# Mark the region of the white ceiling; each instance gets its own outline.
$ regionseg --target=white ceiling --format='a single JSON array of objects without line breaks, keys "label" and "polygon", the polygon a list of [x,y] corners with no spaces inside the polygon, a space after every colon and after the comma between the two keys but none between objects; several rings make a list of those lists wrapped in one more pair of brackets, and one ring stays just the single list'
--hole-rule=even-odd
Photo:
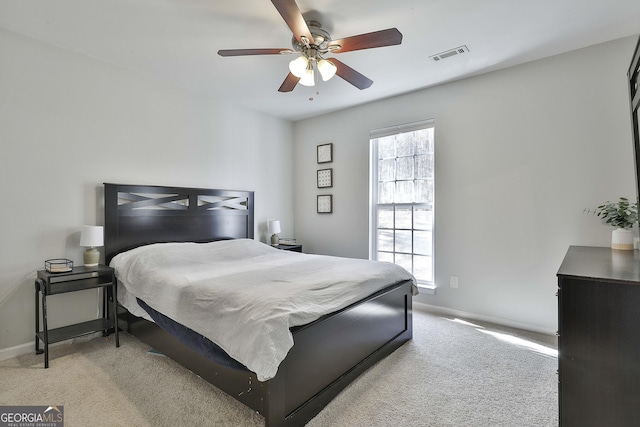
[{"label": "white ceiling", "polygon": [[[640,33],[640,0],[296,0],[306,19],[318,19],[334,39],[395,27],[404,35],[402,45],[345,53],[336,57],[375,82],[370,88],[361,91],[337,77],[311,88],[298,85],[290,94],[277,91],[288,72],[288,62],[295,56],[283,55],[222,58],[216,53],[220,49],[265,48],[290,48],[291,33],[270,0],[0,0],[0,26],[8,30],[118,66],[158,78],[192,92],[233,101],[238,105],[287,119],[296,120],[416,90],[615,39]],[[430,61],[429,56],[466,44],[470,52],[438,62]]]}]

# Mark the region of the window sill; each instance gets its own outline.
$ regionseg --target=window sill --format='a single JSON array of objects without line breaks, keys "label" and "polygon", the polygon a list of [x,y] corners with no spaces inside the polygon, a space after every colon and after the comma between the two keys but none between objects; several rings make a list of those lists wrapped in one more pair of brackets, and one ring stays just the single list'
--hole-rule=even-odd
[{"label": "window sill", "polygon": [[436,293],[436,286],[432,284],[418,284],[418,288],[420,293],[427,294],[435,295]]}]

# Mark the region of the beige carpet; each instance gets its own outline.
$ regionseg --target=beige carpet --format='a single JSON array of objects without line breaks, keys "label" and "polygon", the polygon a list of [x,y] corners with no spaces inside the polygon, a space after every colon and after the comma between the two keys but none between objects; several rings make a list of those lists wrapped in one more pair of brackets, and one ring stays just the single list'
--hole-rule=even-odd
[{"label": "beige carpet", "polygon": [[[414,339],[358,378],[309,423],[310,427],[339,426],[432,426],[436,427],[455,426],[557,426],[557,359],[553,354],[556,338],[474,322],[468,323],[415,310],[414,315]],[[96,338],[87,342],[60,345],[50,349],[50,369],[43,369],[43,357],[30,354],[0,362],[0,405],[64,405],[66,427],[97,426],[264,426],[263,418],[167,358],[148,354],[149,348],[130,335],[121,333],[121,348],[116,349],[111,338]]]}]

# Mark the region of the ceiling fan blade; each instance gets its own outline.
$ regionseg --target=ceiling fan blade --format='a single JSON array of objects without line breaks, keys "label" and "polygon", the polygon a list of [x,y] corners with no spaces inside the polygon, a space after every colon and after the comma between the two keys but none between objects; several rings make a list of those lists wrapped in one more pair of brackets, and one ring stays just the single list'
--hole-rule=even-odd
[{"label": "ceiling fan blade", "polygon": [[293,53],[293,50],[288,48],[263,48],[261,49],[237,49],[219,50],[218,53],[219,55],[224,57],[235,56],[260,55],[275,55],[285,53]]},{"label": "ceiling fan blade", "polygon": [[305,36],[310,43],[313,43],[314,38],[313,38],[305,20],[296,3],[295,0],[272,0],[272,2],[290,29],[297,40],[301,42],[301,37]]},{"label": "ceiling fan blade", "polygon": [[[381,47],[401,44],[403,36],[395,27],[390,29],[382,30],[331,41],[328,46],[332,53],[341,53],[358,50]],[[340,46],[340,48],[331,49],[331,46]]]},{"label": "ceiling fan blade", "polygon": [[289,92],[293,90],[300,79],[301,78],[297,77],[291,73],[289,73],[278,90],[280,92]]},{"label": "ceiling fan blade", "polygon": [[373,81],[338,60],[334,58],[329,59],[337,68],[336,75],[337,75],[361,90],[370,87],[373,83]]}]

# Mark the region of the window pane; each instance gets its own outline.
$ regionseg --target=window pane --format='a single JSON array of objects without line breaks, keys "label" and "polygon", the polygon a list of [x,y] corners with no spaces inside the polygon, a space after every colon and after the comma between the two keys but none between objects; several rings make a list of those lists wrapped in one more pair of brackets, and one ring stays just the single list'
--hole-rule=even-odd
[{"label": "window pane", "polygon": [[429,178],[433,176],[433,172],[432,157],[429,155],[419,155],[415,157],[415,178]]},{"label": "window pane", "polygon": [[421,230],[431,230],[433,222],[432,217],[433,219],[433,212],[426,208],[419,207],[415,207],[414,214],[414,228]]},{"label": "window pane", "polygon": [[433,179],[423,179],[415,181],[415,192],[416,190],[415,201],[417,203],[433,203],[434,198],[433,193],[434,187],[433,183]]},{"label": "window pane", "polygon": [[435,152],[434,151],[434,144],[435,128],[430,128],[432,129],[428,129],[425,133],[426,138],[427,136],[428,151],[431,153]]},{"label": "window pane", "polygon": [[414,244],[413,251],[415,254],[426,255],[432,255],[432,231],[414,231],[413,242]]},{"label": "window pane", "polygon": [[404,157],[396,159],[396,180],[414,180],[414,157]]},{"label": "window pane", "polygon": [[385,159],[379,161],[379,178],[378,176],[379,181],[394,181],[396,178],[396,163],[395,159]]},{"label": "window pane", "polygon": [[429,149],[428,136],[428,130],[423,130],[425,131],[414,132],[415,144],[415,150],[416,154],[426,154],[433,151]]},{"label": "window pane", "polygon": [[378,146],[378,158],[381,159],[389,159],[389,158],[393,159],[396,157],[395,150],[395,138],[391,137],[386,137],[382,138],[376,139]]},{"label": "window pane", "polygon": [[411,206],[406,208],[396,208],[396,221],[395,228],[400,229],[412,229],[412,210]]},{"label": "window pane", "polygon": [[397,181],[396,186],[395,203],[409,203],[413,202],[414,181]]},{"label": "window pane", "polygon": [[395,182],[390,182],[379,183],[379,203],[388,204],[394,202],[395,196],[394,198],[395,192]]},{"label": "window pane", "polygon": [[378,252],[377,259],[377,260],[382,261],[389,262],[393,263],[394,261],[393,253],[385,252]]},{"label": "window pane", "polygon": [[412,251],[412,232],[403,230],[396,230],[396,239],[395,250],[396,252],[411,253]]},{"label": "window pane", "polygon": [[378,245],[378,249],[382,251],[394,251],[393,238],[394,232],[391,230],[378,230],[378,239],[377,243]]},{"label": "window pane", "polygon": [[387,228],[391,229],[394,228],[393,208],[378,208],[378,228]]},{"label": "window pane", "polygon": [[399,157],[409,156],[413,156],[415,151],[414,150],[414,143],[413,138],[411,133],[406,133],[397,135],[396,147],[397,151],[396,155]]},{"label": "window pane", "polygon": [[423,282],[433,282],[433,264],[432,257],[422,256],[414,256],[414,269],[413,273],[417,280]]},{"label": "window pane", "polygon": [[407,271],[411,272],[413,271],[412,264],[412,255],[396,254],[395,259],[395,264],[397,264],[401,266],[407,270]]}]

